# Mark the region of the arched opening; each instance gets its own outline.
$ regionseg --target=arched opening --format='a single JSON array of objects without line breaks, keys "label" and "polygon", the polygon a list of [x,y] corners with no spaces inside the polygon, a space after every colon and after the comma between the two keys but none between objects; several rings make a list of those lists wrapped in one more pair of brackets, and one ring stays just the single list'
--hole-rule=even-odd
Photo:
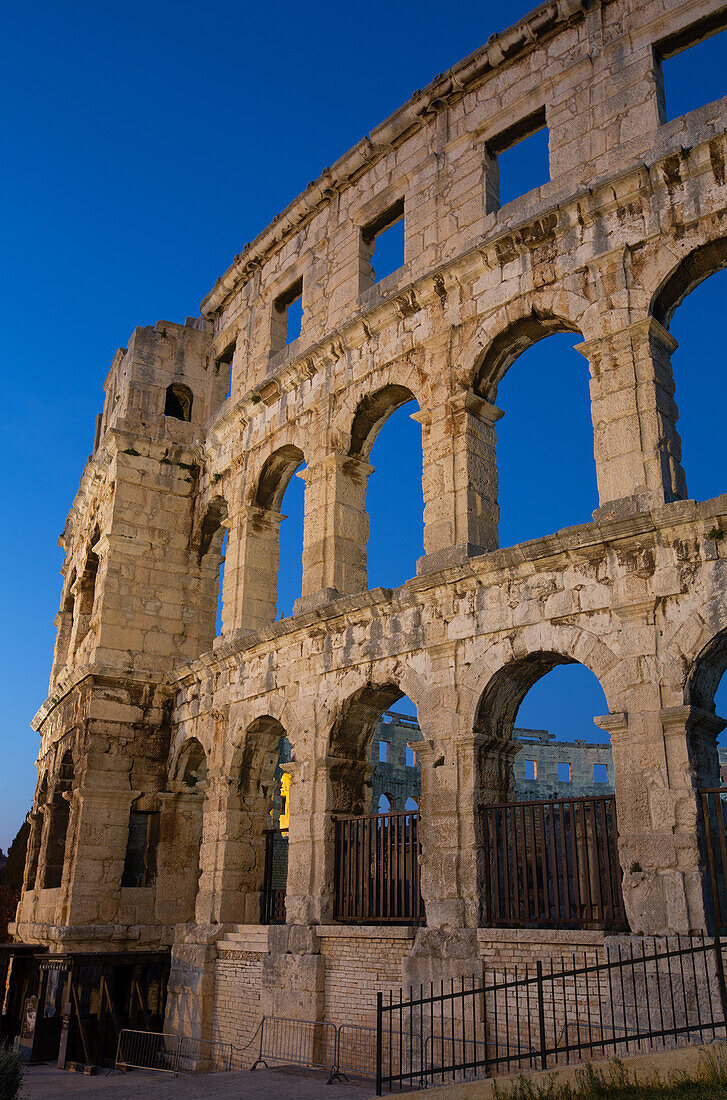
[{"label": "arched opening", "polygon": [[419,882],[418,814],[400,810],[409,797],[419,796],[421,789],[420,761],[408,758],[408,743],[422,740],[414,707],[395,683],[363,686],[343,705],[330,735],[329,798],[331,821],[327,855],[328,865],[335,868],[332,907],[335,919],[347,923],[386,923],[406,919],[418,924],[424,919]]},{"label": "arched opening", "polygon": [[44,817],[48,794],[48,784],[47,775],[43,775],[39,786],[34,808],[29,816],[30,822],[30,830],[28,842],[27,856],[26,890],[31,890],[35,889],[41,847]]},{"label": "arched opening", "polygon": [[706,501],[722,494],[727,490],[724,472],[723,411],[727,396],[724,366],[724,349],[716,319],[720,316],[727,289],[727,241],[720,241],[706,246],[687,257],[665,282],[655,297],[652,310],[657,320],[667,328],[678,342],[678,347],[670,354],[683,466],[690,498]]},{"label": "arched opening", "polygon": [[72,754],[69,749],[63,756],[56,781],[51,802],[48,808],[48,825],[45,849],[45,858],[43,880],[43,887],[47,889],[57,888],[61,885],[66,856],[67,836],[70,817],[70,795],[73,787],[74,775],[74,766]]},{"label": "arched opening", "polygon": [[[718,632],[698,656],[688,676],[685,689],[685,703],[705,716],[701,724],[696,720],[688,725],[690,736],[690,765],[693,771],[696,785],[702,787],[712,787],[720,785],[723,774],[727,779],[727,722],[724,730],[719,728],[727,710],[727,630]],[[714,722],[709,722],[707,716],[714,716]]]},{"label": "arched opening", "polygon": [[99,541],[100,536],[98,526],[93,532],[89,541],[84,568],[78,588],[77,598],[75,604],[77,608],[75,649],[76,651],[89,632],[96,598],[96,584],[99,565],[99,559],[93,548]]},{"label": "arched opening", "polygon": [[194,790],[199,783],[205,781],[207,776],[207,758],[204,748],[196,738],[191,738],[183,744],[178,753],[175,764],[172,770],[172,777],[185,789]]},{"label": "arched opening", "polygon": [[240,756],[239,836],[244,839],[239,846],[238,866],[243,897],[241,911],[248,922],[267,924],[285,922],[285,901],[288,865],[288,832],[294,797],[290,775],[285,769],[291,758],[291,745],[280,722],[268,714],[254,720],[246,730]]},{"label": "arched opening", "polygon": [[727,701],[727,629],[718,633],[703,649],[695,661],[686,681],[684,699],[689,710],[685,724],[687,769],[698,794],[698,838],[707,925],[721,934],[727,929],[727,798],[720,790],[727,792]]},{"label": "arched opening", "polygon": [[164,415],[181,421],[190,422],[192,418],[193,394],[189,387],[181,383],[172,383],[166,388]]},{"label": "arched opening", "polygon": [[589,522],[599,503],[594,452],[588,363],[573,347],[584,338],[569,322],[557,317],[532,315],[508,329],[491,344],[476,377],[475,390],[506,414],[497,424],[497,464],[499,515],[499,545],[507,546],[546,535],[573,524]]},{"label": "arched opening", "polygon": [[368,515],[368,545],[362,549],[363,567],[368,572],[368,587],[396,587],[416,574],[416,562],[423,554],[423,495],[422,480],[423,466],[421,425],[411,417],[418,408],[414,395],[404,386],[391,384],[364,398],[358,406],[351,429],[350,456],[374,467],[369,476],[367,470],[359,482],[363,490],[360,506]]},{"label": "arched opening", "polygon": [[57,631],[53,665],[53,677],[57,676],[68,660],[74,625],[75,609],[75,592],[76,572],[74,568],[69,576],[62,595]]},{"label": "arched opening", "polygon": [[620,930],[626,928],[617,847],[614,766],[609,737],[594,726],[593,719],[609,712],[600,682],[591,671],[563,653],[536,652],[501,668],[485,687],[477,709],[475,731],[479,735],[478,782],[483,921],[489,925],[572,927]]},{"label": "arched opening", "polygon": [[302,479],[292,476],[305,467],[303,452],[291,444],[280,448],[266,460],[259,479],[254,503],[263,511],[256,519],[255,537],[265,544],[263,552],[267,564],[257,571],[258,590],[256,594],[261,625],[274,619],[286,617],[292,613],[294,601],[302,594],[302,569],[304,484]]},{"label": "arched opening", "polygon": [[421,796],[421,768],[417,752],[413,745],[422,739],[414,707],[406,697],[402,696],[396,703],[381,714],[376,725],[369,755],[371,770],[371,812],[386,812],[376,808],[382,797],[386,797],[389,803],[387,810],[402,810],[409,799],[419,800]]},{"label": "arched opening", "polygon": [[228,509],[226,501],[221,497],[217,497],[209,503],[202,522],[199,534],[198,556],[204,589],[203,604],[207,610],[202,646],[207,648],[211,646],[214,635],[222,632],[223,622],[223,604],[222,593],[226,552],[229,532],[227,526]]}]

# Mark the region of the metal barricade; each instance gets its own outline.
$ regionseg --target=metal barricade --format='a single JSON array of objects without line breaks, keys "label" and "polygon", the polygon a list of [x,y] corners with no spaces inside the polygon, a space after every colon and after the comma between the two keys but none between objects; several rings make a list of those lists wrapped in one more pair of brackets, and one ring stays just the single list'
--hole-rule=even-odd
[{"label": "metal barricade", "polygon": [[350,1024],[341,1024],[337,1030],[336,1072],[344,1077],[348,1074],[367,1077],[376,1077],[376,1049],[377,1033],[376,1028]]},{"label": "metal barricade", "polygon": [[260,1028],[260,1041],[258,1055],[250,1070],[274,1062],[329,1070],[331,1081],[336,1077],[337,1029],[332,1023],[273,1017],[263,1017]]},{"label": "metal barricade", "polygon": [[233,1067],[233,1049],[231,1043],[214,1040],[208,1040],[185,1037],[180,1037],[177,1059],[179,1073],[188,1074],[198,1072],[208,1073],[217,1072],[229,1072]]},{"label": "metal barricade", "polygon": [[167,1033],[161,1033],[124,1029],[119,1034],[115,1064],[115,1068],[124,1071],[131,1069],[141,1069],[178,1075],[177,1060],[179,1048],[179,1036]]},{"label": "metal barricade", "polygon": [[134,1069],[168,1073],[174,1076],[198,1073],[225,1072],[232,1069],[233,1053],[232,1045],[226,1042],[193,1038],[171,1034],[124,1029],[119,1033],[115,1067],[123,1072]]}]

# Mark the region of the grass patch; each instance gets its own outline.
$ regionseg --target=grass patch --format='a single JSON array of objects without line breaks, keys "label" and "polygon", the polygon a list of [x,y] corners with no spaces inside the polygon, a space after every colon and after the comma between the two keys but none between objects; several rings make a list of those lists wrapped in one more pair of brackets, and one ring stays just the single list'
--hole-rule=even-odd
[{"label": "grass patch", "polygon": [[655,1073],[649,1081],[638,1081],[619,1060],[612,1061],[606,1070],[595,1070],[590,1064],[576,1070],[576,1084],[558,1083],[554,1074],[539,1084],[521,1076],[514,1085],[494,1084],[494,1096],[499,1100],[727,1100],[727,1060],[723,1054],[706,1050],[701,1052],[698,1067],[693,1074],[675,1073],[665,1080]]}]

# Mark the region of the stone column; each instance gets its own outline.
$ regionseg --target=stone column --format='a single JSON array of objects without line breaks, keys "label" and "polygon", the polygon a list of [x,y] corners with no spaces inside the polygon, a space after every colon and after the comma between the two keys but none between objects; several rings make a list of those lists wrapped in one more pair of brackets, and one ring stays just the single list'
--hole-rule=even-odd
[{"label": "stone column", "polygon": [[681,465],[681,444],[676,425],[678,417],[670,358],[677,345],[676,341],[652,316],[598,339],[576,346],[589,361],[591,376],[590,388],[600,509],[606,517],[623,509],[643,511],[677,499],[685,499],[687,494],[685,478]]},{"label": "stone column", "polygon": [[292,762],[285,765],[292,778],[292,786],[295,793],[295,806],[290,815],[286,907],[287,923],[298,925],[332,923],[334,907],[334,829],[331,810],[329,769],[340,762],[329,756],[322,759],[302,763]]},{"label": "stone column", "polygon": [[696,787],[711,782],[708,760],[717,761],[715,736],[725,725],[722,719],[693,707],[677,707],[648,712],[613,713],[593,720],[610,734],[613,754],[620,864],[623,872],[624,903],[631,932],[654,935],[704,931],[708,924],[708,910],[705,906],[705,878]]},{"label": "stone column", "polygon": [[196,1039],[210,1040],[213,1036],[217,950],[216,943],[223,930],[221,926],[179,924],[175,930],[175,941],[172,947],[164,1026],[165,1032]]},{"label": "stone column", "polygon": [[60,610],[56,616],[54,623],[57,632],[52,665],[51,684],[53,684],[67,663],[70,653],[71,638],[73,630],[73,610]]},{"label": "stone column", "polygon": [[200,882],[200,853],[206,782],[198,784],[193,790],[163,792],[158,796],[161,808],[157,862],[156,918],[159,923],[170,925],[193,920]]},{"label": "stone column", "polygon": [[[108,783],[109,777],[87,775],[83,788],[74,791],[66,845],[66,864],[57,920],[59,924],[82,926],[115,923],[118,919],[121,883],[128,837],[130,807],[142,791],[128,789],[112,789],[100,785],[103,780]],[[69,861],[72,866],[72,876],[68,878]],[[70,858],[71,844],[75,854]]]},{"label": "stone column", "polygon": [[433,571],[497,548],[499,513],[497,501],[498,479],[496,460],[496,423],[504,413],[470,391],[453,395],[445,406],[433,411],[415,414],[414,419],[429,419],[424,448],[425,555],[418,563],[418,573]]},{"label": "stone column", "polygon": [[360,458],[332,453],[297,474],[305,481],[305,508],[302,595],[295,605],[295,612],[304,612],[343,595],[366,591],[368,584],[366,554],[369,532],[369,519],[366,510],[367,480],[374,468]]},{"label": "stone column", "polygon": [[279,559],[279,527],[285,517],[280,513],[255,506],[244,506],[231,525],[223,581],[223,635],[238,630],[255,631],[275,621],[277,598],[277,582]]},{"label": "stone column", "polygon": [[263,827],[270,822],[260,821],[260,806],[245,799],[239,777],[223,775],[211,778],[205,802],[202,846],[200,859],[201,869],[195,916],[199,924],[234,923],[259,924],[261,915],[260,902],[264,874],[265,842]]}]

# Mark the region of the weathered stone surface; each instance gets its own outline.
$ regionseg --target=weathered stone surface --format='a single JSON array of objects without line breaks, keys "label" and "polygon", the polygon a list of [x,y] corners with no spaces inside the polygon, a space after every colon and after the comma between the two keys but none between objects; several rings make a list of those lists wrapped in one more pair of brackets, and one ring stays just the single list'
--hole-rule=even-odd
[{"label": "weathered stone surface", "polygon": [[[727,264],[725,99],[663,124],[656,57],[664,42],[700,36],[700,21],[722,11],[716,0],[681,5],[575,2],[546,4],[434,82],[324,173],[236,259],[202,304],[202,319],[138,329],[112,362],[98,437],[62,536],[64,584],[49,698],[35,718],[42,742],[26,886],[18,913],[17,936],[53,946],[174,944],[170,1022],[200,1035],[220,1025],[214,970],[223,966],[226,999],[234,955],[241,989],[262,1010],[322,1016],[345,1000],[340,937],[333,934],[333,814],[362,811],[370,740],[377,716],[404,692],[415,704],[420,725],[422,884],[428,927],[412,945],[392,930],[356,942],[363,957],[377,939],[374,984],[405,976],[463,973],[481,917],[482,877],[478,808],[506,792],[516,709],[533,683],[559,662],[580,661],[598,676],[609,706],[600,723],[612,741],[625,900],[632,932],[656,934],[708,926],[695,787],[716,782],[714,692],[727,663],[727,496],[700,503],[687,499],[670,357],[676,345],[668,330],[675,307],[701,279]],[[498,383],[524,348],[560,329],[580,333],[590,375],[599,507],[591,521],[515,547],[499,549],[496,448]],[[365,502],[371,444],[385,417],[413,396],[424,438],[425,553],[414,578],[395,590],[367,590]],[[274,755],[283,732],[293,744],[287,930],[272,936],[265,951],[223,946],[227,929],[257,921]],[[306,460],[302,595],[293,617],[274,623],[284,488]],[[497,156],[511,137],[544,117],[550,132],[550,182],[498,209]],[[372,286],[371,234],[403,200],[406,242],[404,267]],[[142,867],[143,886],[124,885],[130,812],[156,821],[155,865]],[[302,279],[302,336],[282,347],[283,308]],[[214,639],[218,573],[227,530],[222,637]]]}]

